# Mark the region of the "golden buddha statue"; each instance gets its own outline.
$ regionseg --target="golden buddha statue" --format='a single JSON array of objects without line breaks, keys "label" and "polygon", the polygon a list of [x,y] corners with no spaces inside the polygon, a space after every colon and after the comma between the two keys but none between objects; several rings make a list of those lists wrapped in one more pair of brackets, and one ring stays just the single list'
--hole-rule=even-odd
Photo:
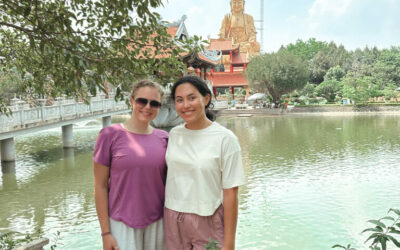
[{"label": "golden buddha statue", "polygon": [[251,55],[258,54],[260,53],[260,44],[256,40],[256,29],[254,23],[253,17],[249,15],[244,13],[244,8],[245,0],[230,0],[231,9],[231,13],[227,14],[223,19],[219,35],[220,39],[225,39],[229,38],[233,39],[233,45],[240,45],[240,52],[243,53],[247,52]]}]

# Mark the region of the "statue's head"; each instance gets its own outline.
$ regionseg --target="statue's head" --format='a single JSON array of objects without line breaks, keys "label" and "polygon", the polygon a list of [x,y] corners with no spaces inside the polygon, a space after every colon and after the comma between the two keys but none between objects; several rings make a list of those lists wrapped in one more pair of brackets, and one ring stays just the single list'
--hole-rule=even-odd
[{"label": "statue's head", "polygon": [[231,0],[230,2],[231,8],[231,12],[236,13],[242,13],[244,12],[244,8],[245,0]]}]

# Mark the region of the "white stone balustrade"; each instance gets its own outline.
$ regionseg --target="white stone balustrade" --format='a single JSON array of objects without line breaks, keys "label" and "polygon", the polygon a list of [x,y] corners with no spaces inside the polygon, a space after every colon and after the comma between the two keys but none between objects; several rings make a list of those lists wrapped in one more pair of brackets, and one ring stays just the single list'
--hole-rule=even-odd
[{"label": "white stone balustrade", "polygon": [[78,118],[95,114],[104,113],[121,110],[128,110],[129,108],[124,101],[116,102],[113,97],[107,98],[102,97],[100,98],[92,98],[88,105],[82,102],[77,102],[73,99],[71,99],[56,101],[54,105],[30,108],[25,105],[23,106],[11,106],[12,113],[8,116],[4,114],[0,114],[0,133],[8,132],[14,130],[30,126],[40,125],[40,123],[48,123],[53,121],[66,120],[72,120]]}]

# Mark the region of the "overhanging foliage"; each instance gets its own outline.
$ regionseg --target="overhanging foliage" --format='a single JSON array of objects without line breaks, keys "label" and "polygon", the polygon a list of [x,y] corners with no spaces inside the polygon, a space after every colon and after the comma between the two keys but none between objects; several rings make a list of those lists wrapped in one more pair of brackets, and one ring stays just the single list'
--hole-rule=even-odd
[{"label": "overhanging foliage", "polygon": [[56,96],[62,94],[79,97],[85,99],[90,94],[95,95],[98,88],[105,91],[105,82],[116,87],[116,99],[123,99],[122,92],[124,84],[131,83],[136,79],[153,75],[161,81],[166,82],[180,75],[184,66],[180,59],[182,48],[178,47],[167,33],[166,28],[160,21],[160,15],[150,10],[162,5],[162,0],[56,0],[0,0],[0,69],[6,72],[15,67],[23,79],[31,79],[24,82],[24,88],[49,96]]}]

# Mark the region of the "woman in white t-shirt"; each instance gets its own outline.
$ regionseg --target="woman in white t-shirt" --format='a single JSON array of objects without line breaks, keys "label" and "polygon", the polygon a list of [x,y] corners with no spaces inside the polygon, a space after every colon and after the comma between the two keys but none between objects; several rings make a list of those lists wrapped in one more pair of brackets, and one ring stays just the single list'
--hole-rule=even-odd
[{"label": "woman in white t-shirt", "polygon": [[214,121],[215,117],[209,109],[211,102],[211,92],[207,85],[201,78],[194,76],[185,76],[178,80],[172,87],[171,94],[174,100],[177,113],[182,117],[185,123],[174,128],[170,132],[166,158],[168,169],[166,188],[166,195],[164,216],[166,245],[169,250],[204,249],[204,245],[211,239],[218,242],[218,246],[225,250],[231,250],[235,248],[235,239],[238,211],[238,186],[245,184],[245,177],[242,162],[240,145],[236,136],[229,130]]}]

